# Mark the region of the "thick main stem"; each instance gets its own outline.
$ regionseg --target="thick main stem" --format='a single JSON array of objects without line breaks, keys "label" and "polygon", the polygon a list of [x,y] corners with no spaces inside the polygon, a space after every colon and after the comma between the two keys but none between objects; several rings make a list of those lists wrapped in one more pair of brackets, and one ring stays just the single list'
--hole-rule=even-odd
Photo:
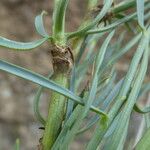
[{"label": "thick main stem", "polygon": [[[66,105],[66,98],[63,96],[55,92],[52,92],[51,98],[49,106],[49,110],[47,119],[44,133],[43,138],[42,144],[43,148],[43,150],[50,150],[58,135],[60,131],[62,123],[64,118]],[[66,87],[68,86],[68,82],[67,75],[63,73],[58,73],[54,76],[53,80],[57,83],[64,87]]]},{"label": "thick main stem", "polygon": [[[50,150],[52,147],[61,130],[61,128],[63,121],[65,117],[66,111],[66,97],[55,92],[52,92],[51,100],[49,106],[49,110],[47,119],[44,133],[42,143],[43,150]],[[54,70],[53,81],[58,84],[64,87],[64,88],[68,88],[68,77],[70,73],[71,69],[73,65],[73,56],[70,48],[66,46],[60,46],[54,43],[51,46],[51,54],[53,61],[53,68]]]},{"label": "thick main stem", "polygon": [[[53,34],[53,42],[51,46],[51,51],[53,62],[53,66],[54,72],[53,81],[58,84],[66,88],[68,87],[68,72],[70,71],[73,61],[72,53],[71,52],[69,47],[66,47],[66,41],[64,32],[65,28],[65,16],[66,10],[69,0],[55,0],[54,3],[53,22],[53,26],[52,30]],[[42,150],[50,150],[52,147],[61,130],[61,127],[65,116],[66,110],[66,97],[55,92],[52,92],[51,99],[49,106],[48,116],[47,119],[44,133],[42,141]]]},{"label": "thick main stem", "polygon": [[54,37],[55,42],[57,42],[62,45],[65,45],[66,41],[65,36],[65,19],[66,9],[68,5],[69,0],[54,0],[54,4],[53,19],[53,26],[52,30],[53,34],[53,39]]}]

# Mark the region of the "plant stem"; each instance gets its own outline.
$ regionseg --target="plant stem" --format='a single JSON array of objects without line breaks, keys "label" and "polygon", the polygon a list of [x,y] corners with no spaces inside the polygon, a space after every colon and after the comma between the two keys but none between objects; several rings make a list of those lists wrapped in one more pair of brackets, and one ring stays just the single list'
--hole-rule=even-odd
[{"label": "plant stem", "polygon": [[[42,146],[43,144],[43,150],[50,150],[58,135],[60,131],[62,123],[64,118],[66,105],[66,98],[63,96],[55,92],[52,92],[51,99],[49,106],[49,110],[47,119],[46,123],[45,130],[43,137]],[[55,73],[53,80],[57,83],[65,87],[68,87],[68,82],[67,75],[63,73],[57,73],[56,75]]]},{"label": "plant stem", "polygon": [[55,42],[57,42],[62,45],[65,45],[66,40],[65,37],[65,18],[66,10],[69,0],[55,0],[54,3],[53,21],[53,35]]},{"label": "plant stem", "polygon": [[[53,62],[53,66],[54,72],[53,81],[58,84],[66,88],[68,87],[68,73],[71,68],[68,66],[72,65],[72,64],[71,52],[67,49],[66,44],[66,40],[64,32],[65,32],[65,16],[66,10],[69,0],[55,0],[54,2],[53,21],[53,25],[52,29],[53,35],[53,40],[54,40],[52,44],[51,51]],[[48,116],[47,119],[44,133],[42,143],[42,149],[45,150],[50,150],[52,147],[61,130],[62,123],[64,119],[66,111],[66,97],[55,92],[52,92],[51,99],[49,106]],[[68,60],[67,65],[66,62],[66,58],[68,58]]]}]

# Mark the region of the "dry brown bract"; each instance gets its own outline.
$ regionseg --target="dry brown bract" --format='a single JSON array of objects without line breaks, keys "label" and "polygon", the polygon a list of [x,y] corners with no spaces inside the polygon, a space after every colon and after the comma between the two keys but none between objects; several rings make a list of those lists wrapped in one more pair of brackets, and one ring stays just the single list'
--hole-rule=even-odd
[{"label": "dry brown bract", "polygon": [[53,66],[54,72],[60,72],[67,73],[65,72],[69,73],[72,67],[74,62],[74,58],[71,50],[69,46],[59,46],[55,44],[54,43],[51,47],[51,53],[53,61]]}]

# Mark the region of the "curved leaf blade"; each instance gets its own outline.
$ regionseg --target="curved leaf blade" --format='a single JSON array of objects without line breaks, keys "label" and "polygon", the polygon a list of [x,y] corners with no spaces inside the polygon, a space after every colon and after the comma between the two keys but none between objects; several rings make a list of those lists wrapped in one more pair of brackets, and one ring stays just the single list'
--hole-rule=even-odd
[{"label": "curved leaf blade", "polygon": [[22,51],[20,50],[24,51],[36,48],[37,47],[44,43],[44,42],[48,40],[48,38],[43,38],[32,42],[28,42],[24,43],[25,42],[19,42],[11,40],[5,38],[0,36],[0,46],[5,47],[11,49],[19,50]]},{"label": "curved leaf blade", "polygon": [[43,16],[47,14],[47,12],[46,11],[42,11],[42,13],[40,15],[36,16],[35,21],[35,26],[36,30],[40,35],[44,37],[48,37],[49,36],[47,32],[45,30],[43,23]]},{"label": "curved leaf blade", "polygon": [[135,111],[142,114],[149,113],[150,111],[150,107],[146,107],[142,108],[137,104],[135,102],[134,109]]},{"label": "curved leaf blade", "polygon": [[[40,123],[45,126],[45,122],[46,122],[44,118],[41,114],[39,110],[39,107],[40,97],[44,89],[44,87],[42,86],[40,86],[37,91],[34,99],[34,112],[35,116]],[[49,76],[48,74],[48,79],[52,76],[53,72],[50,72]]]}]

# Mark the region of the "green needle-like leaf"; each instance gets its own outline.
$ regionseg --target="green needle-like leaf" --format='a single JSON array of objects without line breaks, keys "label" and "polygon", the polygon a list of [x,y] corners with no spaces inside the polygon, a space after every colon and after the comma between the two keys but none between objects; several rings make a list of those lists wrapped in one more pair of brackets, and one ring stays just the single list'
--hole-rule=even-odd
[{"label": "green needle-like leaf", "polygon": [[136,17],[136,13],[133,14],[128,16],[127,16],[119,20],[118,20],[115,22],[105,27],[103,27],[99,29],[95,29],[87,31],[87,34],[93,34],[98,33],[105,32],[109,30],[117,27],[122,24],[131,20]]},{"label": "green needle-like leaf", "polygon": [[5,47],[10,49],[14,49],[20,51],[18,50],[23,51],[24,51],[36,48],[37,47],[44,43],[44,42],[48,40],[48,38],[45,38],[31,42],[26,43],[22,42],[13,41],[0,36],[0,46]]},{"label": "green needle-like leaf", "polygon": [[110,43],[110,41],[112,38],[115,32],[113,30],[108,36],[102,45],[97,55],[95,62],[95,67],[93,79],[92,83],[91,88],[88,99],[86,103],[85,115],[88,111],[88,110],[92,104],[96,96],[96,93],[98,85],[98,77],[100,76],[99,71],[100,68],[104,59],[105,54],[109,43]]},{"label": "green needle-like leaf", "polygon": [[[125,100],[126,100],[128,92],[129,92],[131,85],[136,73],[137,69],[138,66],[144,51],[148,42],[149,42],[149,38],[150,28],[148,28],[147,32],[144,32],[140,42],[132,60],[127,73],[124,79],[122,87],[121,87],[118,95],[116,99],[116,101],[111,109],[110,108],[109,114],[108,127],[104,128],[98,125],[97,126],[94,133],[92,138],[87,147],[87,150],[91,150],[92,148],[96,149],[104,136],[108,128],[112,122],[114,118],[120,109],[120,108]],[[101,119],[100,120],[101,122]]]},{"label": "green needle-like leaf", "polygon": [[[69,86],[70,91],[75,92],[75,87],[76,73],[76,68],[74,64],[74,68],[73,66],[70,82],[70,88]],[[66,119],[68,119],[71,114],[73,110],[74,102],[72,101],[68,101],[66,115]]]},{"label": "green needle-like leaf", "polygon": [[[114,73],[111,75],[113,76],[107,79],[108,81],[108,83],[101,89],[99,89],[101,90],[97,92],[97,95],[95,99],[93,104],[94,106],[98,106],[105,101],[106,101],[107,96],[111,93],[111,90],[112,92],[115,87],[114,83],[116,78],[116,73]],[[100,83],[100,88],[102,85],[102,83]]]},{"label": "green needle-like leaf", "polygon": [[[113,36],[115,32],[113,30],[108,36],[102,45],[101,48],[100,48],[95,61],[95,66],[94,75],[92,81],[90,90],[87,97],[87,95],[84,96],[85,102],[85,106],[82,111],[82,114],[77,118],[75,123],[72,127],[72,131],[71,129],[69,133],[68,133],[64,139],[62,146],[62,149],[67,149],[68,145],[73,139],[77,132],[82,122],[82,121],[87,115],[89,111],[90,107],[92,104],[96,96],[97,89],[98,85],[98,79],[99,75],[98,72],[101,66],[104,59],[105,54],[109,43]],[[104,122],[103,122],[104,124],[107,120],[107,116],[104,117]]]},{"label": "green needle-like leaf", "polygon": [[117,52],[115,53],[111,56],[109,61],[103,65],[102,71],[104,69],[106,69],[111,66],[115,63],[126,53],[138,42],[142,35],[143,34],[139,34],[132,39],[122,48]]},{"label": "green needle-like leaf", "polygon": [[[148,46],[146,46],[145,52],[144,52],[141,64],[140,69],[138,73],[132,88],[126,103],[123,110],[122,114],[119,120],[120,120],[120,124],[117,124],[115,132],[114,132],[110,142],[106,149],[109,150],[122,150],[123,146],[125,141],[121,138],[124,137],[121,135],[126,135],[125,131],[126,132],[128,131],[124,130],[126,126],[126,122],[130,121],[129,120],[130,115],[132,111],[132,110],[137,98],[140,91],[140,89],[146,73],[148,65],[148,55],[149,55],[148,51],[149,49],[147,48]],[[145,39],[146,41],[148,40],[146,39]],[[119,147],[121,146],[122,148]],[[146,44],[148,45],[148,43]]]},{"label": "green needle-like leaf", "polygon": [[150,107],[141,108],[141,107],[137,104],[134,105],[134,110],[139,113],[146,114],[144,113],[149,113],[150,111]]},{"label": "green needle-like leaf", "polygon": [[108,0],[106,1],[105,2],[105,3],[102,9],[95,19],[90,23],[86,26],[82,28],[77,31],[70,33],[67,34],[68,38],[73,38],[73,37],[85,34],[85,33],[96,25],[106,14],[110,8],[113,2],[112,0]]},{"label": "green needle-like leaf", "polygon": [[144,83],[140,92],[139,97],[143,96],[146,92],[150,91],[150,83],[146,83],[145,85]]},{"label": "green needle-like leaf", "polygon": [[[107,93],[108,96],[105,98],[103,102],[104,102],[102,108],[101,106],[102,110],[106,110],[106,109],[114,99],[117,95],[122,84],[123,80],[122,78],[114,87],[110,93]],[[92,127],[99,119],[100,116],[98,115],[96,115],[90,119],[86,126],[79,130],[77,134],[80,134],[86,131]],[[101,95],[106,92],[104,91]],[[111,81],[110,83],[112,84]],[[96,104],[95,106],[97,106]]]},{"label": "green needle-like leaf", "polygon": [[144,29],[144,0],[136,0],[137,6],[137,10],[138,22],[141,28]]},{"label": "green needle-like leaf", "polygon": [[135,149],[138,150],[149,150],[150,146],[150,127],[145,133],[141,140],[139,142],[136,146]]},{"label": "green needle-like leaf", "polygon": [[[35,116],[41,124],[45,126],[45,120],[42,116],[39,110],[39,105],[40,97],[43,91],[44,87],[40,86],[37,91],[36,95],[34,99],[34,110]],[[49,79],[51,77],[53,73],[51,72],[48,77]]]},{"label": "green needle-like leaf", "polygon": [[47,12],[43,11],[40,15],[36,16],[35,20],[35,24],[36,30],[40,35],[44,37],[48,37],[49,36],[45,30],[43,23],[43,16],[47,14]]},{"label": "green needle-like leaf", "polygon": [[136,4],[135,0],[131,0],[129,1],[123,1],[118,4],[113,8],[112,9],[113,13],[117,14],[126,10],[129,8],[132,8],[136,6]]},{"label": "green needle-like leaf", "polygon": [[[69,98],[77,103],[81,105],[85,105],[84,104],[81,98],[77,96],[73,93],[67,89],[64,88],[50,80],[49,80],[41,75],[28,70],[15,65],[9,63],[0,59],[0,70],[2,70],[10,73],[25,79],[31,81],[40,85],[46,88],[50,89],[63,95]],[[107,116],[104,112],[93,106],[91,106],[90,109],[97,113],[99,113],[105,116]]]}]

